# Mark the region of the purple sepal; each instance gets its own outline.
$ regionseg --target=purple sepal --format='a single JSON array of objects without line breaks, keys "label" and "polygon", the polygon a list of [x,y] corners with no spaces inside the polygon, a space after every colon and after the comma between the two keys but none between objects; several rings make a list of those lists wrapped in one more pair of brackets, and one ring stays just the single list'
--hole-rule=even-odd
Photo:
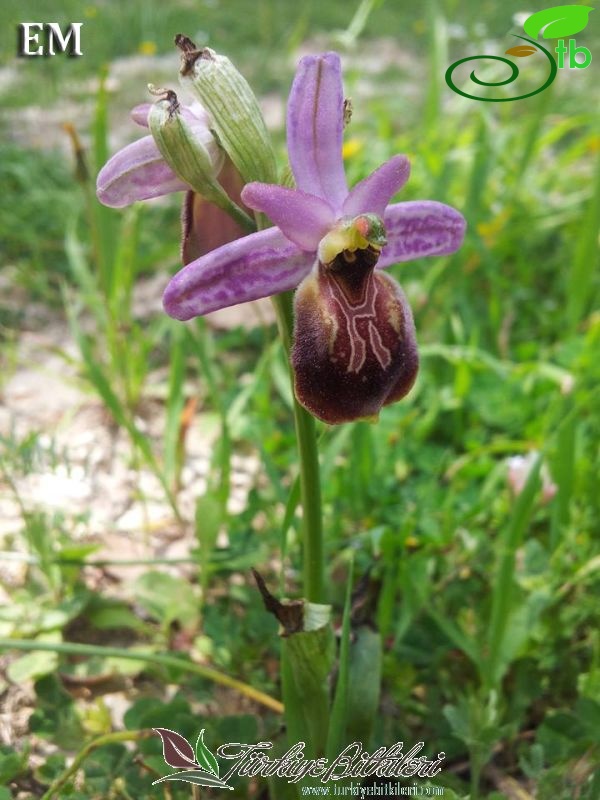
[{"label": "purple sepal", "polygon": [[339,55],[332,52],[317,56],[306,56],[300,60],[288,100],[287,132],[288,156],[298,189],[318,196],[339,211],[348,192],[342,157],[342,148],[344,99]]},{"label": "purple sepal", "polygon": [[138,200],[145,200],[190,188],[177,177],[164,161],[152,137],[146,136],[120,150],[107,162],[98,175],[96,188],[98,199],[105,205],[117,208],[126,206]]},{"label": "purple sepal", "polygon": [[343,205],[343,214],[352,217],[364,213],[374,213],[383,219],[385,210],[391,199],[404,185],[408,179],[410,172],[410,163],[405,155],[398,155],[383,164],[363,180],[353,187]]},{"label": "purple sepal", "polygon": [[249,235],[221,247],[190,263],[172,278],[165,291],[162,304],[169,315],[180,320],[186,320],[223,308],[289,290],[297,286],[310,270],[315,255],[305,252],[289,240],[275,227]]},{"label": "purple sepal", "polygon": [[252,209],[265,213],[269,218],[286,236],[303,250],[315,252],[320,241],[335,222],[333,210],[329,204],[320,198],[302,191],[275,185],[254,182],[246,185],[241,194],[243,202]]},{"label": "purple sepal", "polygon": [[447,205],[434,201],[410,201],[389,206],[385,212],[384,221],[388,243],[382,250],[377,267],[386,267],[392,264],[428,256],[450,254],[459,249],[463,241],[466,225],[464,217],[455,209]]}]

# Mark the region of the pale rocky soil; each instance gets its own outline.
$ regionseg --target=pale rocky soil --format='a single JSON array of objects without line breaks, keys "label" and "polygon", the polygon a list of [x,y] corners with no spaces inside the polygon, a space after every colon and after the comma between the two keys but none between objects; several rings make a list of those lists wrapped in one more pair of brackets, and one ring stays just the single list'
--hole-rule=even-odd
[{"label": "pale rocky soil", "polygon": [[[184,522],[178,522],[154,473],[133,463],[131,442],[126,432],[117,428],[99,398],[78,375],[79,355],[65,319],[41,306],[29,305],[10,359],[0,370],[0,468],[5,440],[22,441],[29,435],[37,436],[36,454],[31,470],[10,472],[5,482],[0,471],[0,605],[11,602],[11,594],[25,584],[29,555],[23,534],[23,512],[42,511],[48,518],[57,513],[72,541],[99,545],[91,560],[110,559],[108,568],[86,568],[82,574],[88,585],[106,596],[128,597],[128,587],[150,567],[144,564],[119,566],[119,560],[187,559],[196,543],[193,526],[195,499],[206,491],[206,480],[218,427],[200,406],[186,437],[186,460],[177,501]],[[18,685],[1,677],[12,656],[0,655],[0,744],[16,745],[26,737],[32,750],[30,763],[40,765],[55,747],[42,739],[28,734],[28,719],[36,704],[31,680]],[[233,455],[229,512],[238,513],[245,507],[248,491],[259,479],[260,462],[255,453]],[[150,398],[142,403],[136,424],[150,439],[158,452],[163,435],[164,417],[162,401],[151,398],[153,388],[166,381],[166,371],[149,375],[148,386]],[[216,328],[255,324],[273,319],[269,300],[212,314],[209,323]],[[126,678],[101,698],[116,728],[137,692],[132,679]],[[154,316],[160,306],[160,289],[167,279],[166,273],[140,283],[136,288],[134,307]],[[196,569],[191,562],[156,566],[183,579],[195,579]],[[0,272],[0,291],[19,302],[27,302],[7,279],[11,270]],[[240,709],[240,698],[230,692],[215,691],[219,706]],[[218,543],[225,546],[227,539],[223,530]],[[164,687],[167,693],[176,687]]]},{"label": "pale rocky soil", "polygon": [[[26,474],[11,475],[12,486],[0,483],[0,550],[12,549],[13,553],[0,558],[0,582],[17,583],[26,566],[13,552],[25,545],[18,535],[22,528],[21,507],[61,513],[81,540],[103,543],[94,558],[182,557],[188,555],[193,540],[176,521],[159,482],[151,470],[132,466],[132,449],[128,434],[117,427],[100,400],[79,377],[76,366],[80,357],[66,322],[41,309],[38,317],[31,308],[32,324],[21,331],[12,357],[13,365],[5,374],[0,394],[0,436],[21,441],[30,434],[38,435],[34,468]],[[206,491],[206,481],[217,427],[200,413],[186,436],[186,460],[177,504],[184,519],[193,520],[195,498]],[[254,481],[259,465],[255,455],[234,455],[230,508],[233,514],[243,509],[248,491]],[[151,399],[144,402],[135,423],[158,447],[163,435],[164,416],[161,402]],[[269,302],[257,304],[260,316],[245,307],[242,314],[239,307],[211,315],[210,323],[217,328],[273,319]],[[156,291],[159,305],[158,283],[167,281],[162,275],[139,285],[136,305],[143,305],[147,312],[153,306],[140,301],[150,288]],[[166,374],[150,375],[149,386],[165,383]],[[128,579],[135,577],[135,569],[127,568]]]}]

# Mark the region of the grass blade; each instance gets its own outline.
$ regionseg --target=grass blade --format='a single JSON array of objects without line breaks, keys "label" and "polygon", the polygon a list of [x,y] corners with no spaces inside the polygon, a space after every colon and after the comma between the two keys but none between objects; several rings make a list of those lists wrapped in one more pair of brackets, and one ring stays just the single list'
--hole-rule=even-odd
[{"label": "grass blade", "polygon": [[521,543],[532,513],[535,500],[540,486],[541,456],[538,455],[523,489],[517,498],[512,517],[499,541],[500,560],[492,595],[491,612],[488,641],[488,656],[482,665],[484,672],[482,678],[487,689],[491,690],[498,684],[508,664],[504,662],[503,655],[504,641],[507,634],[507,624],[513,608],[514,596],[514,583],[513,579],[516,551]]},{"label": "grass blade", "polygon": [[343,749],[346,732],[348,708],[347,702],[348,694],[349,671],[350,631],[350,619],[353,576],[353,560],[349,566],[343,615],[342,630],[339,652],[338,665],[338,677],[331,711],[326,749],[327,758],[331,760]]}]

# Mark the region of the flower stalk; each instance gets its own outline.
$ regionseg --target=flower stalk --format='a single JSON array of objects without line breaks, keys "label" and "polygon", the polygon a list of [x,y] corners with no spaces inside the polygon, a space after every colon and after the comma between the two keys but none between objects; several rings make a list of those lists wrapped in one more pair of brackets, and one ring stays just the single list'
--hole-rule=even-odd
[{"label": "flower stalk", "polygon": [[[324,556],[320,475],[320,468],[314,418],[299,403],[293,390],[293,373],[291,372],[294,419],[299,461],[302,516],[303,564],[303,582],[304,596],[309,602],[318,603],[325,602],[324,591]],[[289,356],[292,345],[293,321],[293,301],[291,292],[286,292],[272,297],[277,316],[280,335],[290,364]]]}]

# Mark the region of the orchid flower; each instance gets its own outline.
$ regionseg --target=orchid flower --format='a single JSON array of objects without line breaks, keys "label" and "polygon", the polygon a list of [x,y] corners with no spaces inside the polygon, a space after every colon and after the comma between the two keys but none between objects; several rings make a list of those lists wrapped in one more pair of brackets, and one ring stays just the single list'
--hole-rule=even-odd
[{"label": "orchid flower", "polygon": [[297,188],[252,182],[246,185],[241,196],[245,205],[267,215],[275,226],[229,243],[186,265],[167,285],[163,305],[170,316],[183,321],[221,308],[298,288],[295,297],[295,323],[292,355],[297,399],[312,413],[329,424],[377,416],[382,406],[400,399],[410,390],[417,373],[418,359],[412,314],[400,286],[380,268],[419,257],[454,253],[464,240],[465,220],[454,208],[431,200],[388,204],[409,177],[409,163],[405,156],[396,155],[349,191],[342,159],[344,104],[340,59],[336,53],[302,58],[289,97],[287,120],[288,155]]},{"label": "orchid flower", "polygon": [[[450,254],[461,246],[466,222],[458,211],[437,201],[389,202],[409,177],[409,161],[397,154],[349,191],[341,158],[345,108],[339,57],[334,53],[301,58],[290,94],[287,117],[288,156],[297,188],[254,182],[247,183],[241,191],[241,201],[249,208],[266,215],[276,226],[241,237],[241,230],[222,209],[213,208],[169,167],[151,135],[126,147],[110,159],[98,176],[97,191],[100,201],[114,207],[187,189],[184,207],[183,269],[169,282],[164,295],[164,309],[175,319],[186,320],[221,308],[295,289],[294,341],[291,356],[296,397],[314,415],[329,424],[377,416],[382,407],[407,395],[419,366],[412,312],[398,283],[381,268],[420,257]],[[229,184],[218,176],[236,205],[240,203],[240,176],[228,159],[223,169],[223,154],[211,133],[211,118],[199,103],[182,107],[174,100],[193,137],[209,154],[215,174],[231,172]],[[150,105],[143,105],[131,112],[135,122],[147,126]]]},{"label": "orchid flower", "polygon": [[[105,205],[116,208],[127,206],[138,200],[150,199],[176,192],[189,190],[190,186],[181,180],[165,162],[152,136],[148,135],[120,149],[100,170],[97,179],[97,198]],[[205,109],[196,101],[182,108],[182,112],[195,135],[211,156],[216,176],[223,166],[224,155],[218,146],[209,128],[209,116]],[[140,126],[148,128],[148,116],[152,104],[146,103],[137,106],[131,110],[131,118]]]}]

